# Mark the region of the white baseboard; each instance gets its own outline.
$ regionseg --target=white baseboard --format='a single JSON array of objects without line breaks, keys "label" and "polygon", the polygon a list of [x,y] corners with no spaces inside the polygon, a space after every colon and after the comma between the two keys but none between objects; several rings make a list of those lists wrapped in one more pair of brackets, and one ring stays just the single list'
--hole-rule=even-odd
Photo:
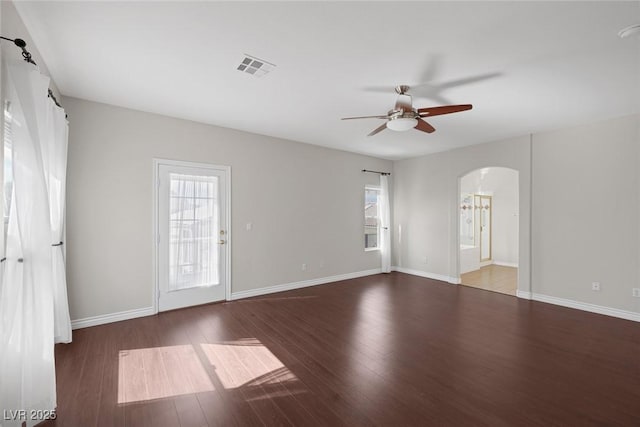
[{"label": "white baseboard", "polygon": [[100,325],[110,323],[126,320],[142,317],[153,315],[155,314],[153,307],[143,308],[130,310],[114,313],[89,317],[81,319],[73,320],[71,322],[72,329],[77,329]]},{"label": "white baseboard", "polygon": [[[561,298],[519,290],[517,290],[516,295],[519,298],[533,300],[585,311],[624,319],[633,321],[640,322],[640,313],[623,310],[602,306]],[[394,266],[393,271],[444,281],[453,284],[460,284],[460,279],[442,275]]]},{"label": "white baseboard", "polygon": [[[517,290],[517,298],[527,299],[595,313],[633,321],[640,322],[640,313],[623,310],[540,294]],[[230,300],[234,300],[279,292],[330,283],[338,281],[352,279],[381,273],[380,268],[363,271],[279,285],[232,293]],[[153,307],[148,307],[73,320],[71,324],[73,330],[126,320],[153,315],[155,314]],[[459,279],[447,276],[417,270],[394,266],[392,270],[404,273],[446,282],[459,285]]]},{"label": "white baseboard", "polygon": [[531,293],[531,299],[535,301],[543,302],[566,307],[590,312],[629,320],[633,321],[640,322],[640,313],[623,310],[602,306],[556,297],[541,294]]},{"label": "white baseboard", "polygon": [[518,268],[518,263],[514,263],[498,261],[493,261],[493,264],[499,266],[509,267]]},{"label": "white baseboard", "polygon": [[456,278],[448,276],[412,269],[397,266],[393,266],[392,269],[394,271],[432,279],[446,282],[452,284],[460,284],[460,278]]},{"label": "white baseboard", "polygon": [[248,290],[244,291],[232,292],[230,300],[235,300],[281,292],[308,287],[340,281],[362,277],[381,273],[381,268],[362,271],[314,279],[271,286]]}]

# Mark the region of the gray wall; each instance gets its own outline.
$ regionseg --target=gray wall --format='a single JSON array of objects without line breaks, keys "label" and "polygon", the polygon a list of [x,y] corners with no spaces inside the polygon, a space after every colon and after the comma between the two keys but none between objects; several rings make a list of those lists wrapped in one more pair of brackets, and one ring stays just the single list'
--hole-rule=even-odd
[{"label": "gray wall", "polygon": [[[363,234],[364,185],[379,183],[377,175],[361,173],[361,169],[392,170],[390,161],[156,115],[65,97],[64,106],[70,117],[67,205],[67,275],[72,320],[152,306],[152,157],[230,165],[232,169],[232,292],[380,268],[379,252],[364,252]],[[248,222],[254,224],[251,231],[245,230]],[[301,263],[307,263],[307,270],[302,272]]]},{"label": "gray wall", "polygon": [[518,289],[529,291],[529,247],[530,175],[529,136],[503,141],[473,146],[416,158],[394,162],[394,265],[407,269],[423,272],[454,282],[458,280],[459,236],[458,220],[459,179],[471,171],[486,167],[505,167],[519,171],[519,256]]},{"label": "gray wall", "polygon": [[[573,128],[532,135],[532,145],[527,137],[473,146],[394,163],[394,221],[394,265],[435,275],[448,276],[452,282],[457,278],[457,179],[469,171],[483,167],[498,166],[510,167],[519,171],[519,290],[627,311],[640,312],[640,299],[631,297],[631,287],[640,287],[640,228],[638,224],[640,203],[640,116],[634,115]],[[594,292],[590,288],[593,281],[601,281],[602,291]]]},{"label": "gray wall", "polygon": [[[640,298],[632,298],[631,289],[640,286],[638,273],[640,250],[639,225],[640,116],[630,116],[559,131],[538,134],[534,135],[533,152],[533,276],[534,292],[623,310],[640,312]],[[601,282],[601,292],[593,292],[590,285],[594,281]]]},{"label": "gray wall", "polygon": [[[151,258],[151,158],[158,157],[232,165],[233,292],[377,268],[379,264],[378,253],[362,251],[362,190],[365,184],[377,184],[377,177],[359,172],[362,168],[393,170],[393,265],[439,275],[456,281],[458,273],[457,211],[459,178],[472,170],[495,165],[519,170],[519,290],[611,307],[640,312],[640,299],[631,297],[631,287],[640,287],[640,263],[638,213],[640,198],[640,119],[637,115],[570,129],[533,135],[532,147],[527,136],[396,162],[387,161],[73,99],[65,97],[62,101],[70,116],[67,237],[69,296],[72,320],[151,306],[152,283]],[[2,35],[25,39],[42,72],[47,68],[11,2],[0,2]],[[19,50],[8,43],[1,44],[2,59],[21,56]],[[591,281],[601,281],[603,291],[596,293],[590,290]],[[244,229],[247,222],[255,224],[251,233]],[[300,271],[302,262],[308,264],[308,271]]]}]

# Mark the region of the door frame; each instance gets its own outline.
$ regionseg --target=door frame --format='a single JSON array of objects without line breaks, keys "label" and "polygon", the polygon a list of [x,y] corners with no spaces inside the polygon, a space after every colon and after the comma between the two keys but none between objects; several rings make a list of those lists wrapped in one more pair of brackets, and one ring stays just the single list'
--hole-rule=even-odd
[{"label": "door frame", "polygon": [[[489,195],[478,194],[474,194],[474,198],[479,196],[480,202],[480,215],[482,215],[482,199],[487,197],[490,201],[489,222],[489,257],[482,259],[482,244],[483,240],[482,235],[482,230],[480,230],[478,234],[479,236],[480,258],[480,264],[486,262],[493,261],[492,254],[492,234],[493,228],[493,196]],[[474,204],[475,206],[475,199]]]},{"label": "door frame", "polygon": [[231,301],[231,256],[232,252],[231,207],[231,167],[227,165],[217,165],[213,164],[158,158],[153,158],[152,189],[152,231],[151,235],[152,255],[152,272],[153,288],[152,292],[153,308],[154,315],[159,312],[159,277],[158,224],[159,196],[158,192],[159,186],[159,169],[161,165],[183,167],[189,167],[220,170],[224,172],[226,176],[225,196],[225,223],[220,226],[226,230],[226,241],[227,251],[225,263],[225,275],[223,279],[225,282],[225,301]]}]

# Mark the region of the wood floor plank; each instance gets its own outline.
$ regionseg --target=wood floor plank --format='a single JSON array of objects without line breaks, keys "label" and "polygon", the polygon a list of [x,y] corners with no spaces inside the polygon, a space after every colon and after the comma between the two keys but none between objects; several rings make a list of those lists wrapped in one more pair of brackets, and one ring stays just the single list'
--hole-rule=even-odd
[{"label": "wood floor plank", "polygon": [[466,287],[393,272],[228,303],[206,305],[108,325],[74,331],[74,343],[56,346],[58,389],[58,419],[42,424],[60,426],[228,426],[295,425],[314,426],[421,425],[536,426],[640,425],[640,324]]},{"label": "wood floor plank", "polygon": [[[271,351],[270,347],[257,338],[251,338],[252,345],[246,346],[254,359],[248,364],[263,368],[263,372],[267,373],[262,377],[269,382],[269,388],[275,397],[276,403],[287,415],[295,425],[316,425],[339,426],[345,423],[315,397],[313,392]],[[227,317],[225,324],[232,325],[236,328],[242,330],[245,335],[255,335],[255,328],[249,327],[235,317]]]},{"label": "wood floor plank", "polygon": [[[368,351],[364,351],[358,346],[349,345],[349,342],[344,342],[342,346],[336,347],[335,345],[330,349],[333,353],[344,351],[344,356],[350,359],[350,365],[356,367],[363,377],[369,378],[375,378],[384,383],[384,389],[389,391],[391,395],[401,399],[403,403],[407,403],[409,407],[404,411],[406,416],[415,408],[419,408],[420,413],[416,415],[417,419],[425,420],[430,418],[435,422],[434,416],[439,412],[439,408],[450,404],[438,398],[439,393],[428,396],[417,387],[413,387],[413,381],[418,366],[409,366],[406,362],[398,363],[390,356],[369,355]],[[315,328],[316,322],[311,322],[310,326],[312,333],[319,338],[323,338],[323,343],[319,349],[313,349],[313,353],[322,353],[327,348],[326,344],[337,339],[335,335],[330,333],[328,329]],[[468,423],[473,419],[468,413],[466,418],[459,406],[456,413],[458,417],[457,422]],[[286,315],[287,318],[297,323],[304,323],[308,320],[303,317],[297,317],[294,312]],[[424,381],[429,380],[422,378],[418,384],[424,386]],[[392,373],[386,368],[390,366],[394,366]],[[420,364],[425,362],[416,357]],[[440,383],[438,388],[444,387]],[[387,402],[386,406],[390,406]],[[490,413],[486,415],[490,417]]]},{"label": "wood floor plank", "polygon": [[[321,340],[317,330],[312,328],[305,330],[300,326],[305,323],[304,318],[292,318],[283,315],[282,320],[279,326],[286,329],[288,323],[296,324],[296,329],[303,329],[308,336],[314,335],[318,342],[318,346],[313,342],[307,342],[304,335],[295,336],[295,341],[304,342],[305,347],[316,361],[331,370],[337,369],[338,376],[353,376],[353,382],[360,384],[359,390],[364,398],[362,403],[371,409],[368,410],[374,413],[375,419],[380,420],[384,423],[393,422],[386,417],[402,412],[406,422],[416,425],[423,421],[439,422],[443,407],[450,406],[448,402],[438,398],[439,392],[428,396],[411,387],[411,383],[402,382],[402,364],[395,364],[389,360],[384,360],[379,364],[357,350],[349,349],[339,346],[332,346],[330,351],[326,351],[327,347],[326,343],[334,338],[330,335],[326,336],[327,342]],[[471,413],[478,412],[478,408],[465,408],[466,404],[460,405],[454,410],[449,411],[448,420],[460,424],[467,424],[473,420]],[[393,373],[386,372],[389,366],[393,366]],[[491,413],[487,411],[486,417],[491,418]],[[377,392],[380,390],[385,390],[384,395]],[[347,393],[353,394],[354,390],[348,390]],[[272,317],[269,322],[275,322]],[[407,374],[411,378],[411,373]],[[345,371],[340,370],[344,367]]]},{"label": "wood floor plank", "polygon": [[[153,317],[138,318],[131,321],[131,328],[123,339],[122,344],[120,363],[125,365],[119,386],[125,388],[124,399],[119,401],[124,405],[125,426],[139,426],[168,427],[179,425],[176,408],[171,398],[161,397],[148,381],[151,375],[161,367],[149,364],[153,360],[160,360],[160,357],[152,358],[148,356],[150,352],[154,352],[160,345],[159,333],[161,334],[157,320]],[[167,381],[164,386],[168,388]]]},{"label": "wood floor plank", "polygon": [[292,425],[291,422],[275,403],[272,399],[263,399],[261,395],[266,394],[260,386],[251,386],[252,377],[253,378],[249,370],[247,370],[241,356],[234,349],[223,346],[218,346],[214,347],[208,347],[206,353],[213,365],[217,367],[217,373],[223,379],[226,389],[239,396],[249,403],[258,416],[265,425]]},{"label": "wood floor plank", "polygon": [[242,312],[239,305],[228,314],[238,316],[237,320],[246,321],[250,319],[251,329],[288,369],[292,371],[296,376],[320,401],[325,403],[328,409],[341,419],[343,424],[361,426],[374,425],[373,421],[352,403],[353,396],[346,395],[342,388],[334,389],[327,380],[331,373],[316,365],[314,361],[304,354],[298,353],[297,348],[291,345],[284,334],[269,323],[261,320],[252,312]]},{"label": "wood floor plank", "polygon": [[213,329],[209,328],[202,329],[203,320],[200,314],[201,307],[194,307],[192,312],[186,313],[183,309],[169,313],[184,325],[189,325],[184,330],[191,344],[198,354],[202,365],[214,387],[215,393],[199,393],[197,397],[205,417],[211,425],[228,425],[251,426],[264,426],[255,409],[238,391],[227,389],[220,376],[221,372],[227,372],[221,367],[216,367],[208,357],[206,344],[210,343],[207,333],[212,333]]},{"label": "wood floor plank", "polygon": [[85,359],[78,373],[80,382],[79,384],[76,398],[71,410],[74,416],[74,424],[88,427],[97,425],[100,409],[101,396],[104,389],[103,385],[104,371],[106,364],[106,358],[109,356],[111,348],[110,339],[108,326],[103,328],[103,334],[94,334],[90,337],[89,344]]},{"label": "wood floor plank", "polygon": [[[124,425],[124,407],[118,403],[118,399],[120,375],[119,374],[120,335],[123,331],[123,325],[110,324],[95,328],[96,331],[95,336],[100,338],[103,343],[102,349],[100,351],[104,352],[102,375],[100,386],[99,408],[96,425],[100,427],[116,427]],[[100,359],[92,359],[91,363],[95,364]],[[85,399],[78,399],[79,403],[84,403]],[[95,388],[95,384],[87,384]]]},{"label": "wood floor plank", "polygon": [[[201,381],[208,380],[210,383],[202,382],[194,385],[180,380],[187,378],[179,359],[176,359],[174,364],[166,363],[167,375],[173,385],[172,391],[175,396],[173,400],[181,427],[202,426],[213,426],[232,425],[228,412],[224,410],[224,403],[211,378],[205,366],[201,366],[204,375]],[[191,346],[197,359],[201,362],[197,349],[194,349],[186,329],[192,326],[189,319],[183,316],[181,311],[173,311],[158,317],[159,342],[161,346],[171,348],[181,348],[185,346]],[[168,360],[178,353],[172,352],[167,355]],[[211,385],[212,390],[205,390],[207,385]],[[190,386],[192,392],[182,389]],[[191,369],[193,372],[193,361],[191,361]]]}]

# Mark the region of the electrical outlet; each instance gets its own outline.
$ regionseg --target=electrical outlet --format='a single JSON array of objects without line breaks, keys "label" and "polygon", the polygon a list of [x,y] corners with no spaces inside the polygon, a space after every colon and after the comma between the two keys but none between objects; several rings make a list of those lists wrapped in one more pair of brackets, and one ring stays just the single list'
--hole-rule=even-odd
[{"label": "electrical outlet", "polygon": [[600,291],[601,289],[601,287],[600,282],[592,282],[592,290],[595,291]]},{"label": "electrical outlet", "polygon": [[632,296],[640,298],[640,288],[632,288]]},{"label": "electrical outlet", "polygon": [[303,270],[301,271],[306,271],[307,269],[307,264],[305,263],[303,263],[301,269]]}]

